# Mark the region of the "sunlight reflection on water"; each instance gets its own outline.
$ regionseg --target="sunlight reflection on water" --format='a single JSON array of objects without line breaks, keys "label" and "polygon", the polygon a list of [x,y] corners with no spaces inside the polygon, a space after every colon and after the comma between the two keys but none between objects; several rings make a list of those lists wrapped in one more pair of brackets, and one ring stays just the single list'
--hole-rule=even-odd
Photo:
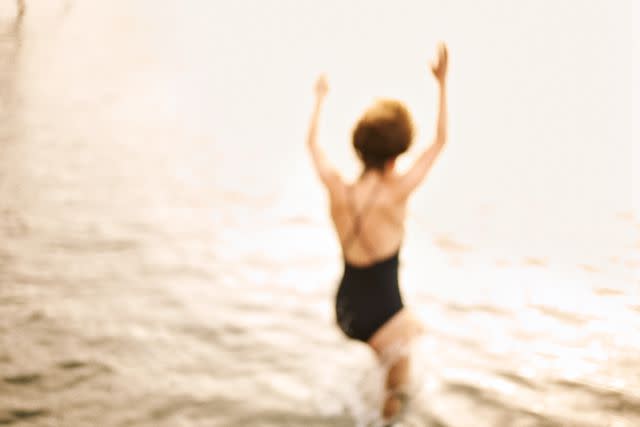
[{"label": "sunlight reflection on water", "polygon": [[314,75],[324,69],[331,74],[332,90],[322,130],[323,145],[348,177],[358,173],[347,139],[354,119],[374,95],[394,95],[408,102],[417,119],[423,147],[432,127],[434,88],[424,68],[437,39],[447,40],[452,52],[450,145],[411,206],[402,258],[402,282],[406,300],[425,321],[428,333],[415,347],[418,391],[406,423],[410,425],[636,425],[640,423],[638,313],[638,223],[631,210],[631,170],[624,167],[631,147],[626,105],[625,3],[585,2],[582,9],[562,5],[458,1],[446,4],[366,2],[349,3],[117,1],[50,2],[32,1],[18,33],[11,17],[0,16],[0,96],[0,422],[34,426],[54,423],[151,426],[366,425],[376,419],[381,373],[367,349],[344,339],[333,323],[332,300],[341,263],[323,195],[302,145]]}]

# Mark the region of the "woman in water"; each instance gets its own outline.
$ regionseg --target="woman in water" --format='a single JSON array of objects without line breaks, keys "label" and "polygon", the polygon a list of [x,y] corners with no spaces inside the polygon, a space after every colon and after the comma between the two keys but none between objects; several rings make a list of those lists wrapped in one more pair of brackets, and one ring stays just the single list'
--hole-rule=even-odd
[{"label": "woman in water", "polygon": [[434,140],[420,155],[406,173],[398,173],[395,169],[395,159],[410,147],[414,132],[410,114],[403,104],[394,100],[380,100],[368,109],[356,124],[352,137],[353,146],[363,165],[363,171],[355,183],[347,184],[332,166],[317,143],[317,125],[322,105],[328,90],[327,80],[321,75],[316,84],[316,101],[308,135],[308,146],[316,169],[322,182],[328,190],[331,216],[341,245],[344,261],[344,272],[336,297],[336,314],[338,325],[348,337],[368,344],[384,364],[389,366],[385,383],[386,395],[382,410],[383,417],[387,419],[397,414],[404,405],[410,363],[407,355],[390,359],[394,349],[407,344],[424,330],[420,322],[403,304],[398,285],[398,257],[403,238],[406,207],[409,197],[423,180],[444,146],[447,136],[446,80],[448,59],[446,46],[439,45],[438,59],[430,66],[439,86],[439,110]]}]

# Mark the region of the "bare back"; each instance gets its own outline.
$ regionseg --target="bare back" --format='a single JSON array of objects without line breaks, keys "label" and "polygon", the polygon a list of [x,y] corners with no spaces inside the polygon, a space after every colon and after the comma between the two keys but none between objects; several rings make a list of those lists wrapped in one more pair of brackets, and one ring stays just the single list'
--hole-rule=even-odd
[{"label": "bare back", "polygon": [[367,266],[392,255],[399,250],[403,238],[407,198],[399,196],[396,187],[399,177],[394,173],[383,174],[375,172],[368,172],[350,186],[346,184],[330,191],[331,207],[331,215],[346,261],[356,266]]},{"label": "bare back", "polygon": [[[380,153],[375,155],[377,164],[373,165],[366,157],[361,157],[364,166],[370,169],[351,185],[345,183],[317,143],[317,130],[321,107],[328,90],[328,85],[325,77],[321,75],[316,84],[316,101],[308,131],[307,142],[315,168],[322,182],[329,192],[331,215],[342,247],[345,260],[353,265],[367,266],[389,257],[399,250],[403,238],[407,199],[425,178],[442,149],[447,138],[447,124],[446,79],[448,56],[446,46],[440,45],[438,61],[431,65],[431,69],[439,84],[439,106],[436,133],[433,141],[417,158],[407,172],[401,175],[394,172],[395,159],[408,148],[412,131],[392,135],[387,139],[383,138],[386,144],[407,142],[407,144],[393,147],[383,159],[386,163],[380,165]],[[398,119],[394,119],[392,129],[405,129],[400,124],[406,124],[401,113]],[[367,138],[359,139],[355,137],[358,126],[354,132],[354,141],[364,141],[365,145],[356,149],[360,156],[364,156]],[[381,169],[379,173],[370,166]],[[374,128],[374,134],[381,131]]]}]

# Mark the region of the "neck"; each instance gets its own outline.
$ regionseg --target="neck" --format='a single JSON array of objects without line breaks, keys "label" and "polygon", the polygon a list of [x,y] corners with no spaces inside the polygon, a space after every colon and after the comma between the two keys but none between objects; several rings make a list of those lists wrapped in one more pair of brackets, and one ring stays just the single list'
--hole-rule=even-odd
[{"label": "neck", "polygon": [[361,179],[367,175],[374,174],[378,175],[383,178],[390,175],[394,173],[395,161],[390,161],[383,166],[383,168],[364,168],[361,174]]}]

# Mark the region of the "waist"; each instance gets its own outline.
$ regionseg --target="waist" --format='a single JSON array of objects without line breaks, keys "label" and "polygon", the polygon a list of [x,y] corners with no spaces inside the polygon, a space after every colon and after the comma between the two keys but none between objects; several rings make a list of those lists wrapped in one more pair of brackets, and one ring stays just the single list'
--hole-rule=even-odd
[{"label": "waist", "polygon": [[391,268],[397,268],[399,263],[399,254],[400,250],[399,249],[387,257],[377,260],[370,264],[364,265],[358,265],[350,263],[347,259],[343,256],[345,271],[362,272],[382,269]]}]

